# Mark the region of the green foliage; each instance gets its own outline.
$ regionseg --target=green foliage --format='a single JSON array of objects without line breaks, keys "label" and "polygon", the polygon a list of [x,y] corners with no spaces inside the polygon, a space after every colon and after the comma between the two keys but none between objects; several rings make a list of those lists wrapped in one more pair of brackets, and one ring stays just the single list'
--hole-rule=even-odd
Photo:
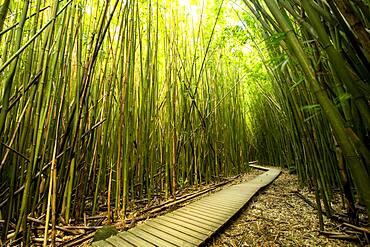
[{"label": "green foliage", "polygon": [[277,32],[272,34],[264,41],[268,44],[266,45],[271,45],[275,47],[279,47],[281,42],[285,39],[286,35],[284,32]]},{"label": "green foliage", "polygon": [[[0,186],[5,192],[0,195],[0,217],[7,225],[2,233],[4,240],[10,232],[14,233],[7,243],[21,236],[30,236],[22,241],[32,246],[33,233],[26,217],[31,214],[37,217],[45,215],[45,242],[55,240],[56,224],[80,223],[84,214],[95,215],[104,211],[118,220],[125,218],[136,200],[150,201],[154,198],[164,199],[176,195],[177,190],[198,184],[215,182],[248,169],[250,141],[244,137],[248,134],[247,96],[254,80],[267,81],[267,75],[251,43],[244,27],[238,26],[238,18],[230,6],[218,1],[209,4],[193,1],[183,3],[171,1],[68,1],[49,0],[30,2],[28,14],[34,14],[26,20],[19,44],[15,44],[16,27],[2,34],[0,46],[3,70],[0,75],[1,82],[14,75],[9,93],[9,109],[4,111],[5,100],[1,99],[4,127],[1,135]],[[5,21],[4,28],[12,27],[20,18],[23,2],[11,7],[16,10]],[[14,53],[19,62],[13,75],[11,65],[4,64]],[[0,92],[5,90],[4,84],[0,84]]]}]

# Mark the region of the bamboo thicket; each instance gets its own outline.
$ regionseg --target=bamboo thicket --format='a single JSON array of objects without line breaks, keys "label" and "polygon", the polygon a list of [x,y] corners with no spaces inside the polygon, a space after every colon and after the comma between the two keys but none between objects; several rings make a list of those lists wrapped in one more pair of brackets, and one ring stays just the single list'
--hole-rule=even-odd
[{"label": "bamboo thicket", "polygon": [[[260,33],[268,52],[264,56],[265,64],[273,80],[272,98],[278,101],[277,105],[270,104],[265,97],[261,99],[267,107],[254,106],[254,125],[255,139],[258,144],[259,157],[271,163],[286,163],[296,170],[303,184],[308,182],[319,192],[317,196],[322,199],[327,213],[331,216],[332,210],[330,204],[333,197],[333,190],[340,187],[346,198],[348,212],[351,220],[357,220],[354,196],[358,196],[370,216],[369,140],[369,60],[367,59],[369,35],[363,33],[369,24],[367,16],[369,6],[363,1],[298,1],[280,0],[252,1],[243,0],[244,4],[248,7],[249,11],[264,29]],[[270,150],[279,150],[279,145],[281,151],[271,155]],[[275,128],[268,125],[273,121],[278,124]],[[281,113],[276,116],[276,109]],[[270,148],[262,149],[263,145]]]},{"label": "bamboo thicket", "polygon": [[[319,218],[324,210],[330,216],[334,213],[331,203],[338,188],[344,195],[350,221],[357,222],[358,204],[364,205],[370,215],[369,88],[369,7],[366,1],[283,0],[203,1],[136,0],[118,1],[57,0],[13,1],[4,0],[0,8],[0,226],[2,243],[17,244],[22,241],[28,246],[41,237],[44,245],[56,245],[59,225],[79,224],[87,216],[106,215],[109,222],[123,219],[134,212],[135,204],[175,198],[185,188],[219,181],[226,177],[248,171],[248,161],[257,160],[261,163],[284,166],[297,173],[300,183],[315,189]],[[43,230],[31,231],[34,220],[44,225]]]},{"label": "bamboo thicket", "polygon": [[30,218],[36,218],[44,222],[43,236],[45,245],[55,242],[57,225],[79,224],[85,214],[94,215],[105,211],[115,219],[123,219],[131,212],[136,201],[151,200],[157,198],[176,197],[177,191],[189,186],[212,182],[248,170],[248,151],[250,144],[245,136],[248,131],[243,103],[242,83],[246,77],[241,69],[241,63],[229,66],[235,61],[221,53],[229,49],[220,40],[221,36],[223,1],[210,4],[211,10],[205,13],[205,5],[197,6],[197,18],[192,18],[183,5],[174,1],[69,1],[52,0],[48,1],[5,1],[1,8],[0,65],[1,92],[0,133],[1,138],[0,197],[1,238],[4,243],[23,241],[27,244],[32,243],[34,235]]}]

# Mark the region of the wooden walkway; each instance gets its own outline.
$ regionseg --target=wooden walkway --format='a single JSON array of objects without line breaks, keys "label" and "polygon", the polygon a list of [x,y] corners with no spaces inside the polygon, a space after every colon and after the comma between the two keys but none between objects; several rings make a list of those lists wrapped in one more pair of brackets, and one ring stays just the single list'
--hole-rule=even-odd
[{"label": "wooden walkway", "polygon": [[272,168],[268,169],[260,166],[251,165],[251,167],[266,170],[266,172],[247,182],[231,186],[187,205],[170,213],[148,220],[144,223],[110,238],[95,242],[91,245],[96,247],[129,246],[136,246],[140,247],[153,246],[198,246],[202,244],[214,234],[238,212],[242,209],[251,198],[260,190],[265,187],[277,178],[281,171],[278,169]]}]

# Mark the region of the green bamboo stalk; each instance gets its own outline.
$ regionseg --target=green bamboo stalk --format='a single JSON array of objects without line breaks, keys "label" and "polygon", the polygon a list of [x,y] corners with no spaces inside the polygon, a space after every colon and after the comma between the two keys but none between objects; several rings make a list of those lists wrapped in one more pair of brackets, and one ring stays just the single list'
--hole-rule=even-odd
[{"label": "green bamboo stalk", "polygon": [[6,16],[9,9],[10,4],[10,0],[5,0],[2,5],[1,7],[0,14],[0,33],[3,29],[3,28]]},{"label": "green bamboo stalk", "polygon": [[312,7],[310,2],[306,0],[302,0],[303,7],[305,8],[313,26],[317,32],[319,36],[321,42],[324,49],[327,53],[335,71],[340,79],[345,83],[353,97],[353,100],[357,106],[363,118],[367,125],[370,125],[370,112],[369,107],[363,96],[359,90],[354,86],[352,82],[353,80],[350,76],[349,72],[346,70],[346,66],[343,60],[340,55],[335,49],[333,45],[330,41],[329,37],[321,23],[320,19]]},{"label": "green bamboo stalk", "polygon": [[348,23],[351,28],[356,34],[360,43],[361,43],[363,49],[368,61],[370,61],[370,37],[366,30],[364,25],[362,21],[356,16],[349,1],[341,0],[335,2],[336,5],[346,19]]},{"label": "green bamboo stalk", "polygon": [[[9,99],[11,94],[14,78],[19,60],[18,56],[10,68],[10,72],[5,82],[4,90],[2,100],[2,109],[0,113],[0,135],[3,136],[4,127],[8,111],[9,105]],[[22,14],[19,26],[17,30],[16,38],[15,43],[16,45],[15,50],[19,50],[21,46],[23,31],[29,6],[29,1],[25,1],[23,6]],[[1,28],[7,11],[9,6],[9,1],[5,1],[3,6],[1,12],[0,21],[0,26]],[[0,142],[2,142],[2,138],[0,138]]]},{"label": "green bamboo stalk", "polygon": [[316,79],[315,74],[305,53],[303,50],[290,25],[280,11],[276,3],[271,0],[266,0],[265,2],[281,27],[285,33],[287,42],[292,50],[296,53],[296,57],[309,80],[311,90],[312,90],[321,106],[323,111],[331,124],[338,142],[342,149],[350,170],[354,178],[354,181],[361,197],[365,204],[369,215],[370,215],[370,179],[364,166],[361,160],[353,146],[351,138],[350,140],[346,133],[346,128],[343,120],[335,106],[329,99],[325,91],[320,86]]}]

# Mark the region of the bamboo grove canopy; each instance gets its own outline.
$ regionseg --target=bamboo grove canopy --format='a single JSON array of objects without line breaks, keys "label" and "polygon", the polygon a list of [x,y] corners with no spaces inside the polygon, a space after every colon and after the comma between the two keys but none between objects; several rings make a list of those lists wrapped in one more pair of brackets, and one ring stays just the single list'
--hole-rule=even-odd
[{"label": "bamboo grove canopy", "polygon": [[284,167],[297,172],[300,183],[315,189],[317,202],[321,201],[328,216],[334,213],[330,203],[334,192],[339,190],[345,195],[349,219],[356,221],[356,203],[364,205],[370,216],[370,112],[369,108],[370,88],[370,12],[368,0],[215,0],[105,0],[2,0],[0,7],[0,228],[2,243],[8,243],[17,239],[29,243],[31,235],[27,217],[44,217],[46,243],[51,222],[52,238],[55,242],[55,227],[59,224],[79,224],[84,214],[93,215],[103,211],[113,212],[114,219],[124,219],[136,201],[148,201],[175,196],[176,192],[189,186],[213,182],[249,170],[248,162],[252,160]]}]

